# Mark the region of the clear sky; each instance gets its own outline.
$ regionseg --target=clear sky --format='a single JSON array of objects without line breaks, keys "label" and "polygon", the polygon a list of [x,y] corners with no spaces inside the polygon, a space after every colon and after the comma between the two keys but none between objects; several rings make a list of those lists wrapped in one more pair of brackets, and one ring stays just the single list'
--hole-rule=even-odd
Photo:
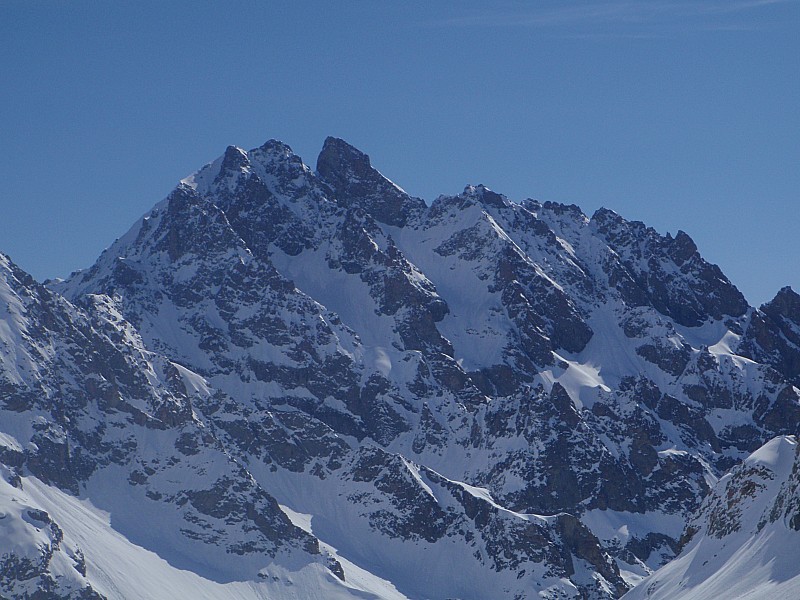
[{"label": "clear sky", "polygon": [[229,143],[250,149],[273,137],[287,142],[311,167],[326,135],[342,137],[372,156],[374,165],[408,191],[429,201],[443,193],[459,193],[467,183],[482,183],[516,200],[528,197],[578,204],[589,215],[602,205],[665,232],[688,231],[706,258],[718,264],[754,305],[768,300],[783,285],[800,288],[800,0],[598,0],[587,2],[180,2],[0,1],[0,249],[40,280],[92,265],[97,255],[185,176],[221,154]]}]

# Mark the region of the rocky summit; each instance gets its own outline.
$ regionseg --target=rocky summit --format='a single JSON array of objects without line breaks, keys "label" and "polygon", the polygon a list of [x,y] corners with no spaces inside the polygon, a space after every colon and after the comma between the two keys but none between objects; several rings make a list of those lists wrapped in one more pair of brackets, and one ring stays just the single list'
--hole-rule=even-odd
[{"label": "rocky summit", "polygon": [[[369,156],[337,138],[327,138],[313,171],[282,142],[272,140],[250,152],[231,146],[217,159],[184,180],[87,269],[42,285],[0,254],[0,596],[9,598],[426,599],[617,599],[662,567],[740,531],[759,533],[781,524],[780,535],[797,545],[796,474],[790,475],[800,410],[800,296],[787,287],[761,308],[754,308],[684,232],[666,236],[604,208],[589,217],[574,205],[510,199],[479,184],[428,203],[410,196],[373,167]],[[741,516],[760,490],[773,486],[769,512]],[[668,572],[643,582],[633,594],[671,589]],[[788,456],[779,467],[764,466],[775,453]],[[788,565],[782,577],[799,576],[800,566]]]}]

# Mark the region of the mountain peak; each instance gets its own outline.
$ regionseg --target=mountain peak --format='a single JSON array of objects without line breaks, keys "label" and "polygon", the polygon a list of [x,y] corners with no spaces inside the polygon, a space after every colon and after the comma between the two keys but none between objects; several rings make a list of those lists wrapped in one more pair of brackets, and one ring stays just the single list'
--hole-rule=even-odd
[{"label": "mountain peak", "polygon": [[318,177],[329,187],[335,200],[343,207],[359,206],[368,212],[377,220],[388,225],[399,226],[405,225],[411,213],[424,207],[424,201],[409,196],[404,190],[385,177],[372,166],[368,155],[339,138],[327,137],[317,161],[316,169]]},{"label": "mountain peak", "polygon": [[670,250],[671,256],[676,265],[680,266],[686,261],[690,259],[697,251],[697,247],[695,243],[689,235],[680,229],[674,238],[667,234],[667,239],[670,244]]},{"label": "mountain peak", "polygon": [[4,281],[11,286],[21,285],[25,287],[31,287],[38,284],[33,277],[17,266],[7,254],[0,252],[0,280]]},{"label": "mountain peak", "polygon": [[551,201],[544,201],[542,204],[535,200],[527,200],[536,210],[544,210],[559,216],[564,215],[570,215],[575,221],[586,222],[588,219],[579,206],[575,204],[567,204]]},{"label": "mountain peak", "polygon": [[762,311],[774,318],[780,316],[785,317],[796,323],[800,324],[800,295],[789,286],[784,286],[776,295],[773,299],[761,307]]},{"label": "mountain peak", "polygon": [[317,172],[324,179],[345,177],[363,179],[374,175],[369,156],[348,143],[342,139],[329,136],[325,140],[317,161]]},{"label": "mountain peak", "polygon": [[591,217],[591,221],[595,222],[601,225],[610,224],[620,224],[625,222],[625,219],[620,215],[614,211],[605,207],[600,207],[595,211]]},{"label": "mountain peak", "polygon": [[508,201],[506,197],[493,191],[482,184],[476,185],[467,185],[464,190],[463,195],[469,198],[474,199],[482,204],[495,207],[502,208],[508,205]]},{"label": "mountain peak", "polygon": [[238,170],[244,167],[248,164],[247,152],[236,146],[231,145],[226,148],[221,165],[220,173],[227,171]]},{"label": "mountain peak", "polygon": [[270,139],[259,147],[251,150],[247,154],[251,161],[262,166],[266,171],[274,171],[273,165],[286,165],[290,166],[290,170],[295,170],[305,168],[300,157],[296,155],[289,145],[279,140],[274,139]]},{"label": "mountain peak", "polygon": [[263,152],[267,152],[276,154],[293,155],[294,153],[290,146],[283,141],[272,138],[268,140],[257,149]]}]

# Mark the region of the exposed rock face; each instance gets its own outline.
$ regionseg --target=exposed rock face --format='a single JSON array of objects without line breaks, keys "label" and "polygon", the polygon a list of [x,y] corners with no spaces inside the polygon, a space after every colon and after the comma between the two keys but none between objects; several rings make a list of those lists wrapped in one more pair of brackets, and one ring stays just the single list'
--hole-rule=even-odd
[{"label": "exposed rock face", "polygon": [[800,534],[800,458],[796,436],[783,436],[771,440],[721,478],[695,515],[688,522],[681,541],[683,548],[679,557],[644,581],[624,598],[646,598],[656,600],[679,598],[766,598],[770,597],[791,598],[800,593],[800,573],[795,552]]},{"label": "exposed rock face", "polygon": [[[2,256],[0,260],[0,309],[4,314],[2,376],[3,436],[0,440],[4,466],[10,470],[6,479],[24,490],[24,476],[31,476],[71,494],[88,494],[99,507],[122,511],[116,526],[131,538],[154,544],[163,552],[179,552],[173,562],[180,567],[181,552],[212,570],[217,568],[219,550],[242,557],[236,571],[219,571],[219,579],[255,575],[264,557],[302,549],[312,561],[319,550],[317,540],[291,524],[274,499],[234,460],[193,405],[202,403],[210,395],[198,376],[145,348],[140,337],[107,296],[86,296],[79,307],[41,286]],[[8,563],[18,581],[27,582],[26,560],[13,553]],[[142,530],[135,514],[125,508],[132,500],[138,514],[147,515],[159,526],[151,531]],[[38,559],[39,588],[48,592],[48,554]],[[46,520],[52,532],[50,546],[57,551],[57,526]],[[129,489],[122,498],[108,486],[123,486]],[[17,588],[11,585],[8,591],[15,596]]]},{"label": "exposed rock face", "polygon": [[[85,560],[80,549],[65,547],[63,530],[46,511],[18,502],[13,505],[3,502],[3,515],[0,524],[4,551],[0,557],[0,593],[3,597],[64,600],[103,600],[104,596],[95,591],[87,579]],[[7,482],[3,481],[0,486],[7,487]]]},{"label": "exposed rock face", "polygon": [[743,296],[724,276],[717,266],[708,263],[701,258],[693,241],[685,232],[679,231],[675,238],[659,236],[654,230],[638,222],[628,222],[608,209],[600,209],[592,216],[592,223],[597,233],[620,259],[605,265],[610,285],[618,290],[628,305],[648,305],[682,325],[690,327],[700,326],[709,319],[719,320],[726,316],[741,317],[749,308]]},{"label": "exposed rock face", "polygon": [[[279,597],[274,568],[321,569],[347,598],[348,571],[363,566],[410,597],[513,598],[615,598],[676,553],[685,519],[700,506],[713,480],[775,435],[798,430],[798,296],[787,289],[760,310],[752,309],[717,267],[704,261],[688,235],[665,236],[604,209],[589,218],[577,207],[529,200],[517,204],[481,185],[425,205],[379,174],[365,154],[336,138],[327,138],[314,173],[285,144],[273,140],[249,152],[233,147],[182,183],[87,269],[45,289],[3,257],[0,297],[0,460],[8,470],[9,496],[29,484],[52,486],[110,513],[115,530],[177,567],[224,586],[247,580]],[[140,529],[136,514],[165,525],[157,531]],[[313,533],[296,525],[298,514],[313,514]],[[93,549],[83,548],[89,568],[85,587],[92,585]]]},{"label": "exposed rock face", "polygon": [[762,306],[760,311],[754,313],[747,328],[742,345],[742,354],[760,362],[770,365],[795,385],[800,384],[800,296],[788,286],[779,291],[773,300]]},{"label": "exposed rock face", "polygon": [[330,187],[332,197],[343,207],[359,207],[370,214],[381,223],[394,226],[405,226],[411,217],[425,210],[425,204],[422,200],[411,197],[372,167],[369,156],[340,139],[328,136],[317,160],[316,171],[320,179]]}]

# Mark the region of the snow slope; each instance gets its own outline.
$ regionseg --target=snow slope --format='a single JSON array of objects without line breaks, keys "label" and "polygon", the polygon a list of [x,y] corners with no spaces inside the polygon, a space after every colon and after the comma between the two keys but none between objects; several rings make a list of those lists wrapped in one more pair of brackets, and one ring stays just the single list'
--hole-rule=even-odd
[{"label": "snow slope", "polygon": [[797,552],[800,539],[798,511],[800,498],[797,494],[800,481],[800,462],[797,439],[791,436],[772,439],[721,479],[701,509],[699,517],[689,526],[695,535],[681,554],[623,597],[627,600],[690,600],[800,598],[800,565]]},{"label": "snow slope", "polygon": [[[114,528],[111,514],[94,506],[90,499],[69,495],[32,477],[23,477],[16,488],[7,482],[8,470],[3,468],[3,478],[0,482],[0,537],[4,551],[41,561],[43,546],[47,545],[54,550],[49,560],[49,572],[55,581],[59,593],[74,592],[89,587],[108,599],[172,600],[176,598],[188,598],[208,600],[367,600],[372,599],[401,600],[405,598],[389,584],[345,561],[349,577],[347,582],[342,582],[323,565],[302,563],[266,566],[257,579],[220,583],[191,571],[176,568],[152,551],[133,543]],[[14,594],[23,594],[23,588],[17,587]],[[148,523],[149,527],[158,528],[158,523]],[[52,534],[53,529],[59,532],[57,537]],[[331,556],[337,556],[330,547]]]}]

